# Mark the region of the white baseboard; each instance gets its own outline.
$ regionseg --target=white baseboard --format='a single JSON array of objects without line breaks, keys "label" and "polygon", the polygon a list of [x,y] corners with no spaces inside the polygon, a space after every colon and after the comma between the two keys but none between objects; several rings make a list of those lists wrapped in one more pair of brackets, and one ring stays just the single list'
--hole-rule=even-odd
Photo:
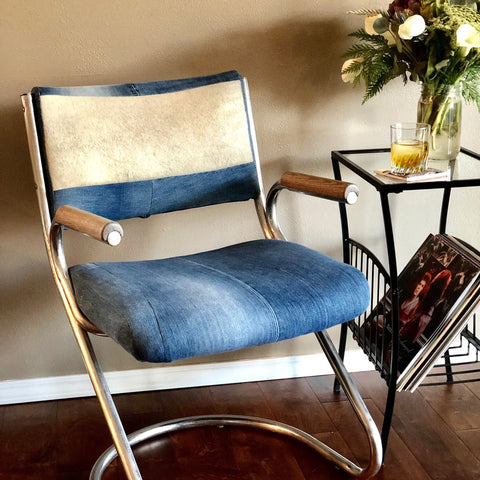
[{"label": "white baseboard", "polygon": [[[123,393],[214,385],[323,375],[333,373],[331,368],[323,353],[299,356],[189,365],[185,366],[170,366],[122,371],[106,372],[105,375],[112,393]],[[17,380],[0,381],[0,405],[34,402],[93,396],[94,393],[87,374]],[[345,365],[349,372],[372,370],[373,367],[361,350],[355,350],[346,352]]]}]

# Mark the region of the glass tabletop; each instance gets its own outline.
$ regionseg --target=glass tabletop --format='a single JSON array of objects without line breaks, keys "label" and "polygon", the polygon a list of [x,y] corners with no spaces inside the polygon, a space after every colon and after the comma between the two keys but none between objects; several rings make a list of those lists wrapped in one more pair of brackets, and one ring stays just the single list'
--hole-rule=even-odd
[{"label": "glass tabletop", "polygon": [[396,192],[404,190],[413,190],[437,188],[471,186],[480,186],[480,155],[465,149],[461,151],[456,160],[446,161],[430,160],[428,166],[445,171],[450,170],[450,179],[419,181],[409,183],[376,174],[374,170],[388,169],[390,165],[390,149],[373,149],[371,150],[349,150],[332,152],[332,159],[346,166],[378,189]]}]

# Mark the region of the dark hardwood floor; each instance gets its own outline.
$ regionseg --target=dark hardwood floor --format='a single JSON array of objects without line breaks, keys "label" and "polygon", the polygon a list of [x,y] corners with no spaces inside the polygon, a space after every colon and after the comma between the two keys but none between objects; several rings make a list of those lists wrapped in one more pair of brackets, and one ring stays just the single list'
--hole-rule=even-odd
[{"label": "dark hardwood floor", "polygon": [[[332,376],[307,378],[122,395],[115,397],[128,432],[150,424],[177,417],[214,413],[244,414],[271,418],[300,427],[360,462],[368,456],[363,434],[343,394],[332,394]],[[447,386],[422,386],[414,393],[398,393],[389,445],[382,470],[375,478],[379,480],[472,480],[480,478],[480,383],[466,383]],[[339,472],[295,441],[282,439],[273,434],[235,427],[198,429],[176,434],[137,448],[144,479],[253,480],[259,479],[294,480],[328,479],[345,480],[347,476]],[[97,457],[111,442],[96,399],[88,398],[0,407],[0,480],[65,480],[88,479],[89,471]],[[354,373],[354,378],[377,424],[381,425],[386,388],[376,372]],[[106,479],[125,479],[119,465],[114,463],[105,475]]]}]

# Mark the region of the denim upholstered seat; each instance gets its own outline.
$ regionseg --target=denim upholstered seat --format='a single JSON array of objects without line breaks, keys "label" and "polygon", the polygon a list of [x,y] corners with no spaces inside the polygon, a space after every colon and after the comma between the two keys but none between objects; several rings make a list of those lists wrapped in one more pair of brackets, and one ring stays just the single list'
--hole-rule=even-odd
[{"label": "denim upholstered seat", "polygon": [[233,350],[249,346],[274,342],[325,329],[342,322],[347,318],[354,318],[365,310],[369,301],[369,290],[364,277],[358,270],[314,251],[293,243],[275,240],[258,240],[199,254],[162,260],[137,262],[84,264],[72,267],[70,272],[79,306],[88,319],[141,361],[166,362],[182,358]]}]

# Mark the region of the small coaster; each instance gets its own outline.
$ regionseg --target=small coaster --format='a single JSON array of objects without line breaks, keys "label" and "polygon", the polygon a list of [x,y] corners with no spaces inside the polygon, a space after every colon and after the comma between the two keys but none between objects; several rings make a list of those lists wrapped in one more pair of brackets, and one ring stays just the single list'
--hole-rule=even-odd
[{"label": "small coaster", "polygon": [[384,169],[375,170],[374,173],[383,176],[407,183],[413,182],[428,181],[433,181],[450,180],[450,169],[446,170],[441,170],[433,168],[428,168],[425,172],[419,173],[415,173],[403,174],[393,173],[390,168]]}]

